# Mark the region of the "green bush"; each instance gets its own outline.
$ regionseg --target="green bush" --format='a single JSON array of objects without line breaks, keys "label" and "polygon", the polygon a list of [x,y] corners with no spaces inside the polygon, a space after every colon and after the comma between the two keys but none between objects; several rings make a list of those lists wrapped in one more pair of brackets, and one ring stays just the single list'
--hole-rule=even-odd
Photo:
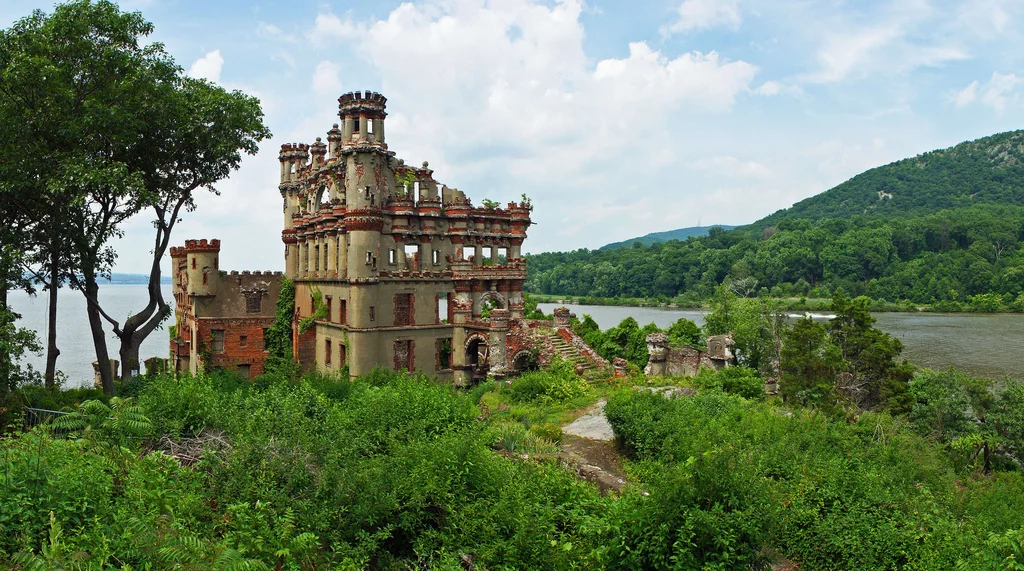
[{"label": "green bush", "polygon": [[563,402],[586,394],[589,390],[589,386],[583,378],[576,374],[574,367],[571,363],[563,359],[556,357],[547,370],[527,372],[513,380],[511,385],[507,386],[504,391],[512,401],[521,403],[532,402]]},{"label": "green bush", "polygon": [[720,370],[702,369],[694,379],[694,383],[700,388],[717,390],[751,399],[757,399],[764,396],[764,382],[758,374],[756,370],[748,367],[737,366],[735,367],[727,367]]}]

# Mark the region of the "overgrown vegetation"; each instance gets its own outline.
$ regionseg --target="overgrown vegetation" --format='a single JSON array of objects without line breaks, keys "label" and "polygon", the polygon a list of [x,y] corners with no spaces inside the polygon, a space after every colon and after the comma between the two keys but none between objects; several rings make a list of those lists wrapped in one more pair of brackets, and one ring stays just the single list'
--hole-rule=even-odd
[{"label": "overgrown vegetation", "polygon": [[[760,569],[784,556],[806,569],[1007,569],[1021,558],[1020,539],[1024,531],[1024,481],[1018,465],[1024,450],[1024,387],[1015,381],[996,384],[955,372],[919,371],[907,386],[906,413],[864,412],[765,398],[757,368],[733,367],[672,381],[697,389],[697,395],[670,398],[648,391],[645,376],[585,381],[563,360],[505,383],[489,381],[463,393],[424,376],[376,369],[360,379],[279,372],[250,381],[224,372],[196,377],[153,376],[128,382],[121,395],[105,402],[81,392],[70,416],[0,442],[0,569],[202,568],[207,569],[533,569]],[[600,397],[625,454],[630,486],[618,496],[603,496],[560,460],[561,426]]]}]

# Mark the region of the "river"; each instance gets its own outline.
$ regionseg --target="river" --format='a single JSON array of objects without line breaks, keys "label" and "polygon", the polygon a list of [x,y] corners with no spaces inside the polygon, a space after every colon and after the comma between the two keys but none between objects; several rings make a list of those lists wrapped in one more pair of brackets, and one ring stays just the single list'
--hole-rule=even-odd
[{"label": "river", "polygon": [[[917,365],[938,369],[954,366],[974,375],[996,378],[1024,378],[1024,314],[875,313],[876,326],[898,338],[904,345],[904,357]],[[56,366],[68,376],[67,386],[87,386],[93,382],[92,362],[96,358],[89,330],[83,295],[63,288],[59,294],[58,317],[58,348],[62,351]],[[567,305],[576,315],[590,314],[603,330],[615,326],[623,319],[632,316],[642,325],[652,322],[665,329],[682,316],[702,325],[704,315],[700,310],[608,306]],[[120,319],[144,306],[147,298],[144,285],[105,285],[100,288],[100,300],[110,314]],[[10,292],[10,303],[13,309],[22,315],[18,325],[37,330],[41,341],[45,340],[47,301],[45,294],[32,298],[21,292]],[[170,353],[166,323],[163,328],[152,333],[141,346],[140,359],[156,356],[165,357]],[[45,369],[45,355],[29,355],[23,360],[41,371]],[[113,358],[117,358],[118,343],[108,328],[108,349]],[[163,290],[165,299],[174,306],[171,285],[165,284]],[[547,315],[560,304],[543,303],[538,305]]]},{"label": "river", "polygon": [[[94,375],[91,363],[96,360],[94,347],[88,324],[85,298],[80,292],[62,288],[58,295],[57,347],[61,352],[57,361],[57,369],[67,375],[66,387],[92,386]],[[111,317],[122,320],[128,315],[145,307],[148,300],[146,285],[109,285],[101,286],[99,292],[100,303]],[[13,311],[20,314],[19,326],[36,330],[41,344],[45,347],[48,298],[44,291],[32,298],[23,292],[9,292],[9,303]],[[169,337],[167,325],[173,324],[173,312],[162,328],[155,331],[143,342],[140,351],[140,361],[154,356],[169,357]],[[111,358],[118,359],[119,342],[110,330],[109,324],[104,323],[108,338],[107,347]],[[45,371],[45,353],[38,355],[30,354],[23,358],[23,362],[31,365],[41,372]],[[172,285],[165,283],[162,287],[165,300],[173,307]]]},{"label": "river", "polygon": [[[1006,377],[1024,379],[1024,314],[1008,314],[873,313],[877,321],[875,326],[899,339],[904,345],[903,357],[917,365],[934,369],[945,369],[953,366],[973,375],[999,379]],[[652,322],[665,329],[682,316],[703,325],[703,314],[700,310],[609,306],[565,305],[579,317],[589,313],[603,330],[615,326],[624,318],[633,317],[641,326]],[[542,303],[537,306],[547,314],[562,304]]]}]

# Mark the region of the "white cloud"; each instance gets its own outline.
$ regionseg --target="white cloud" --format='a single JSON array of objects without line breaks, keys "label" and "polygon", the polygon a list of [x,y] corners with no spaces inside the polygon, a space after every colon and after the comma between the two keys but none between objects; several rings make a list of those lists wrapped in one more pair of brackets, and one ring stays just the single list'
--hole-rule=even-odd
[{"label": "white cloud", "polygon": [[738,28],[741,22],[741,16],[738,0],[684,0],[676,10],[676,19],[671,23],[661,28],[662,35],[666,36],[676,33],[684,33],[694,30],[718,27]]},{"label": "white cloud", "polygon": [[790,95],[796,97],[802,97],[806,94],[799,85],[788,85],[774,80],[770,80],[765,82],[752,91],[753,94],[769,97],[780,95]]},{"label": "white cloud", "polygon": [[356,25],[349,19],[344,20],[333,14],[319,14],[316,18],[313,29],[309,33],[309,38],[316,43],[321,44],[351,38],[356,34],[358,30]]},{"label": "white cloud", "polygon": [[815,13],[818,38],[816,54],[817,68],[802,77],[808,82],[827,83],[866,78],[877,75],[894,75],[903,74],[920,67],[938,67],[950,62],[968,59],[970,55],[957,34],[951,32],[948,13],[933,6],[927,0],[912,0],[904,2],[888,4],[876,9],[850,10],[823,16]]},{"label": "white cloud", "polygon": [[1003,74],[994,71],[989,80],[983,85],[976,81],[972,82],[969,86],[955,95],[953,100],[958,108],[974,102],[978,102],[991,108],[998,114],[1002,114],[1010,104],[1017,102],[1019,96],[1016,92],[1018,86],[1024,83],[1024,78],[1019,77],[1012,73]]},{"label": "white cloud", "polygon": [[976,80],[970,83],[967,87],[953,95],[953,100],[956,107],[960,108],[973,103],[977,98],[977,91],[980,83]]},{"label": "white cloud", "polygon": [[286,43],[296,43],[300,39],[292,34],[286,33],[282,29],[275,25],[263,22],[261,22],[257,25],[256,32],[257,36],[266,39],[278,41]]},{"label": "white cloud", "polygon": [[318,63],[314,71],[312,82],[312,91],[319,96],[331,97],[332,96],[336,97],[340,95],[342,91],[342,84],[340,76],[340,66],[330,61],[325,60]]},{"label": "white cloud", "polygon": [[201,78],[215,83],[219,81],[224,61],[224,60],[219,50],[214,50],[197,59],[190,67],[188,71],[188,75],[195,78]]}]

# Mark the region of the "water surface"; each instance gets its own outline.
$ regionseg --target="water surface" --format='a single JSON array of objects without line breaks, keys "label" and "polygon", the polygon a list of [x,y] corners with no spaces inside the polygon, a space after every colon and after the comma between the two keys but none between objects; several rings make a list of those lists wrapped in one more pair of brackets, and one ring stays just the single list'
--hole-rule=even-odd
[{"label": "water surface", "polygon": [[[92,385],[94,375],[91,363],[96,360],[95,350],[89,328],[85,298],[80,292],[62,288],[58,295],[57,346],[61,353],[57,361],[57,369],[67,375],[67,387]],[[98,297],[106,312],[123,323],[125,317],[144,308],[148,300],[147,285],[118,285],[110,284],[100,286]],[[48,299],[45,291],[32,298],[23,292],[9,292],[9,303],[13,310],[21,315],[18,326],[36,330],[41,343],[45,348]],[[167,326],[173,323],[173,306],[172,285],[164,284],[162,289],[165,300],[172,308],[171,317],[145,339],[140,349],[140,362],[152,356],[169,357],[169,337]],[[104,321],[104,328],[107,333],[107,348],[111,358],[118,359],[119,342],[112,332],[109,324]],[[29,355],[22,360],[41,372],[45,370],[45,354]]]},{"label": "water surface", "polygon": [[[936,369],[945,369],[952,366],[962,369],[970,374],[992,378],[1013,378],[1024,379],[1024,314],[1005,314],[873,313],[877,320],[876,327],[899,339],[904,345],[903,356],[916,365]],[[634,317],[641,326],[652,322],[664,329],[682,316],[703,325],[703,312],[699,310],[680,309],[581,305],[542,303],[537,306],[547,314],[560,305],[564,305],[581,318],[585,314],[590,314],[602,329],[613,327],[626,317]]]}]

